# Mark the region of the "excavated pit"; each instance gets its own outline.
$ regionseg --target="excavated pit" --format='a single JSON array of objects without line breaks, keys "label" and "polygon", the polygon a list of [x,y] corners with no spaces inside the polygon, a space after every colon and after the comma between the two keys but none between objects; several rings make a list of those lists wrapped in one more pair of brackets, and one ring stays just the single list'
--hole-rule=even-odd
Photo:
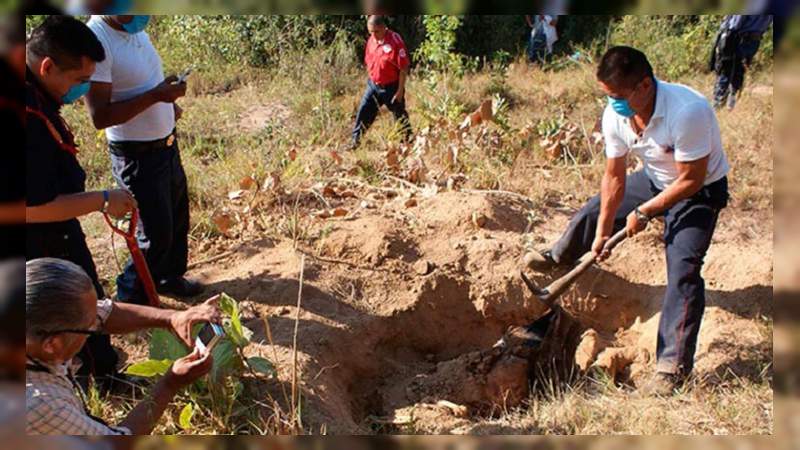
[{"label": "excavated pit", "polygon": [[[539,348],[531,349],[518,328],[545,314],[548,310],[528,292],[518,274],[530,205],[510,198],[448,192],[421,199],[415,208],[403,207],[403,199],[389,200],[378,210],[364,210],[347,218],[317,224],[333,228],[306,259],[302,303],[298,316],[298,372],[304,399],[305,423],[314,430],[334,434],[414,431],[446,432],[456,425],[492,416],[524,405],[532,382],[543,376],[565,381],[568,374],[598,368],[622,383],[635,383],[650,364],[654,350],[659,308],[664,289],[663,247],[654,232],[623,244],[604,267],[592,267],[561,300],[566,311]],[[247,323],[259,343],[248,350],[276,361],[281,381],[290,381],[293,362],[292,351],[300,258],[290,242],[268,242],[243,248],[227,265],[204,272],[212,287],[240,299],[253,317]],[[708,266],[712,277],[725,281],[710,285],[709,308],[698,352],[698,366],[713,370],[722,363],[714,346],[734,329],[742,331],[745,320],[771,311],[771,254],[758,247],[743,250],[765,258],[733,270],[725,265],[731,249],[712,249]],[[569,217],[562,213],[532,227],[540,242],[551,241]],[[770,263],[768,273],[755,277],[759,263]],[[530,273],[543,286],[554,277]],[[757,342],[752,326],[740,335]],[[507,346],[492,347],[503,336]],[[718,312],[717,307],[738,317],[734,318]],[[736,283],[744,273],[751,279]]]}]

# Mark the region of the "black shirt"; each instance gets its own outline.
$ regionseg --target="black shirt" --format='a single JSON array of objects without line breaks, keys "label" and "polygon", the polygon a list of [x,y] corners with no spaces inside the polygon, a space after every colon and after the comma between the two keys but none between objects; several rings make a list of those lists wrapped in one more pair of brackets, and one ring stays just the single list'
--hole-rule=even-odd
[{"label": "black shirt", "polygon": [[[24,126],[23,82],[5,60],[0,60],[0,131],[4,137],[0,150],[2,154],[2,163],[0,163],[0,201],[4,208],[19,208],[19,215],[23,214],[21,203],[25,197],[25,166],[23,150],[24,142],[24,137],[20,131]],[[24,242],[24,223],[18,224],[5,224],[0,227],[0,260],[12,257],[20,257],[25,253]]]},{"label": "black shirt", "polygon": [[[46,121],[34,113],[27,112],[25,129],[26,175],[26,205],[31,206],[39,206],[50,202],[60,195],[77,193],[85,191],[86,174],[80,165],[76,156],[65,149],[52,132]],[[77,218],[62,222],[31,224],[26,225],[26,258],[31,259],[46,256],[67,258],[76,245],[85,246],[84,238]],[[74,147],[74,139],[60,116],[61,103],[52,98],[43,88],[28,69],[26,75],[26,108],[43,113],[65,144]]]}]

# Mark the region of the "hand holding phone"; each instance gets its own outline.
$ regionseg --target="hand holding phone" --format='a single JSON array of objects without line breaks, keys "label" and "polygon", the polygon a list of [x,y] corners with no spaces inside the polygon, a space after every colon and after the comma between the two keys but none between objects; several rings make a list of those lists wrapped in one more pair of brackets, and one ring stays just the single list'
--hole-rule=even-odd
[{"label": "hand holding phone", "polygon": [[189,67],[183,72],[178,76],[177,83],[185,83],[187,78],[191,73],[193,68]]}]

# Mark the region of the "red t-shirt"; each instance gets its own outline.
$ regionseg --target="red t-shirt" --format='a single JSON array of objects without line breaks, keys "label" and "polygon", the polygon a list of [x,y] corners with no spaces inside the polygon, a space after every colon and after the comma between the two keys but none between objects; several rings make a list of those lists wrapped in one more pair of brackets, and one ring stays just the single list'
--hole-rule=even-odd
[{"label": "red t-shirt", "polygon": [[399,79],[399,72],[408,68],[410,62],[407,50],[403,40],[398,33],[387,29],[382,45],[378,43],[374,36],[370,36],[365,51],[365,61],[369,75],[373,82],[380,85],[385,85],[397,82]]}]

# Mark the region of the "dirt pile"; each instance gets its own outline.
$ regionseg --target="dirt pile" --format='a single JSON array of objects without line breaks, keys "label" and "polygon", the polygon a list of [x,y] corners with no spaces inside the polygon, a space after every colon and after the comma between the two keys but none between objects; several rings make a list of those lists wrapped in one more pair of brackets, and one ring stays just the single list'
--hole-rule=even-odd
[{"label": "dirt pile", "polygon": [[[528,380],[544,373],[542,367],[602,367],[622,382],[634,383],[652,364],[659,307],[664,288],[663,252],[657,233],[651,232],[625,243],[603,268],[591,268],[574,289],[564,296],[565,319],[549,328],[559,338],[546,340],[554,347],[528,347],[514,337],[529,330],[520,329],[547,311],[527,290],[518,275],[531,204],[514,196],[443,191],[432,195],[417,195],[411,204],[403,195],[384,198],[368,209],[357,206],[368,194],[355,196],[346,216],[315,221],[313,227],[326,230],[313,245],[300,246],[306,254],[302,302],[299,313],[298,358],[305,403],[305,425],[331,433],[360,433],[374,431],[408,431],[405,427],[436,422],[434,429],[443,432],[468,424],[472,417],[491,415],[520,404],[530,394]],[[300,257],[290,241],[259,240],[245,244],[230,258],[202,272],[214,290],[225,291],[244,302],[253,317],[247,324],[263,342],[251,350],[276,361],[281,380],[290,379]],[[738,348],[741,364],[748,364],[746,349],[764,342],[750,319],[771,313],[771,248],[760,242],[745,246],[716,241],[708,258],[709,304],[698,353],[698,369],[711,372],[736,364],[726,342]],[[546,219],[532,228],[542,240],[551,240],[568,219],[567,214],[537,210],[535,215]],[[731,251],[750,262],[731,265]]]}]

